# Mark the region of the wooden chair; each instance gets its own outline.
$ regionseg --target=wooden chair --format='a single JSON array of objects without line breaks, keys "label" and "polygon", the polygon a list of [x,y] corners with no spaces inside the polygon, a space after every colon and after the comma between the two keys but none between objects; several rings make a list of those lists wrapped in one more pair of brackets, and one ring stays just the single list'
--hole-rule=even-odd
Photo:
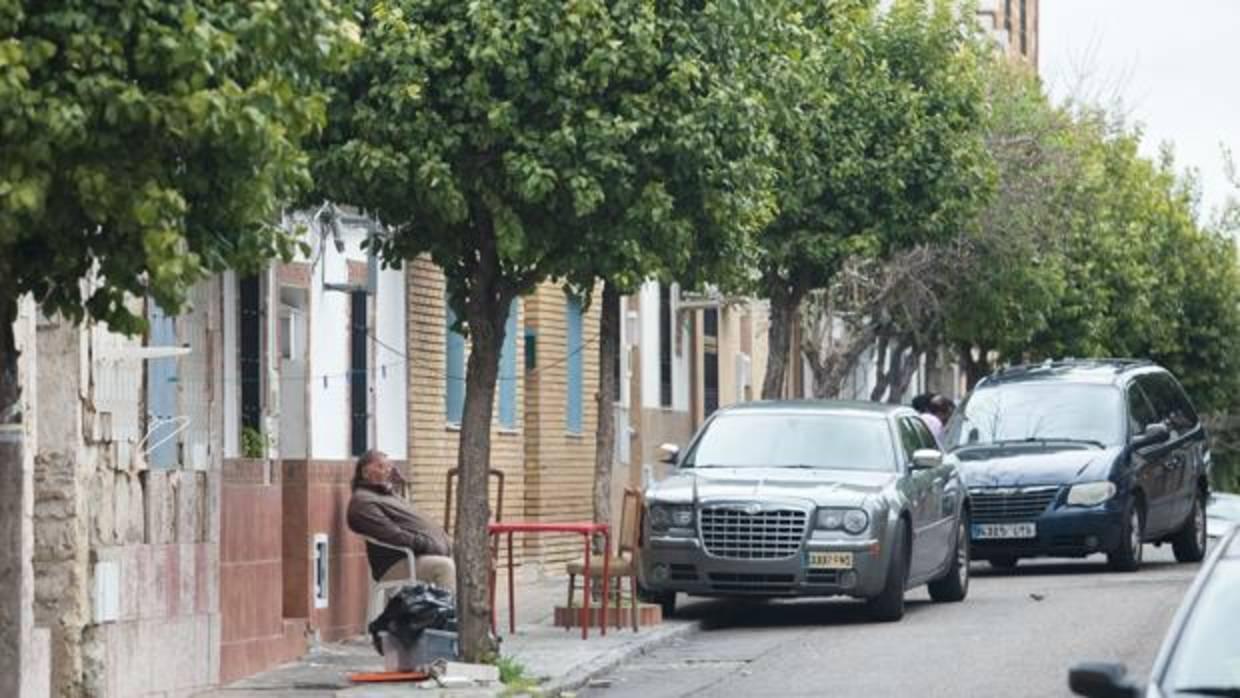
[{"label": "wooden chair", "polygon": [[[622,604],[622,580],[627,577],[630,581],[630,611],[632,628],[635,632],[639,630],[639,606],[637,588],[637,553],[640,531],[642,496],[638,490],[626,487],[622,501],[620,527],[618,533],[617,556],[610,561],[609,577],[616,582],[612,588],[615,592],[616,628],[621,627],[620,616]],[[567,604],[569,609],[573,608],[576,589],[576,577],[585,575],[585,564],[583,560],[567,564],[569,583]],[[592,582],[603,577],[603,565],[601,560],[596,560],[590,566],[591,588],[600,588]],[[609,600],[604,599],[601,610],[605,624],[606,606]]]},{"label": "wooden chair", "polygon": [[[452,524],[453,502],[455,485],[459,477],[459,468],[453,468],[447,470],[446,481],[446,492],[443,522],[444,528],[451,536],[452,533]],[[488,479],[496,481],[493,522],[502,521],[505,483],[505,472],[495,469],[489,469]]]},{"label": "wooden chair", "polygon": [[368,536],[362,536],[368,546],[374,546],[394,551],[405,555],[409,570],[407,577],[393,580],[380,581],[376,579],[373,570],[368,576],[370,583],[370,589],[367,614],[367,622],[372,621],[383,611],[388,599],[389,593],[408,585],[416,583],[416,557],[413,551],[407,548],[389,545],[376,540]]}]

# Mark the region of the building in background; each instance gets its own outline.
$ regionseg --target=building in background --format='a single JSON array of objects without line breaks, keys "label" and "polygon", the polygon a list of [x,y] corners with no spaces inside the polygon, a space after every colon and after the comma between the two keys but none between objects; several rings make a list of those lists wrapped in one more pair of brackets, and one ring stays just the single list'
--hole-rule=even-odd
[{"label": "building in background", "polygon": [[1025,61],[1036,71],[1038,67],[1038,12],[1039,0],[982,0],[978,4],[977,14],[984,28],[988,30],[1007,54]]}]

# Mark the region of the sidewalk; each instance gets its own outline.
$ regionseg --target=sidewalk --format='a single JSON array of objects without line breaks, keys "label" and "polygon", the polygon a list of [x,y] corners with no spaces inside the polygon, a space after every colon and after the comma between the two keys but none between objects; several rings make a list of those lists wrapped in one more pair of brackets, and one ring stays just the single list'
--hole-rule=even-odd
[{"label": "sidewalk", "polygon": [[374,650],[368,636],[340,643],[323,644],[313,648],[302,660],[203,694],[198,698],[266,698],[287,695],[303,698],[320,698],[410,695],[452,698],[477,698],[504,695],[533,695],[550,697],[570,692],[586,684],[589,679],[614,667],[639,653],[691,632],[697,627],[694,621],[669,620],[636,633],[630,628],[609,627],[606,637],[600,636],[598,627],[591,627],[589,640],[581,640],[579,629],[567,630],[553,626],[553,607],[566,601],[567,577],[558,576],[524,580],[517,574],[517,634],[507,635],[507,604],[505,583],[501,578],[496,601],[501,636],[500,655],[523,666],[525,676],[540,681],[536,693],[506,693],[503,686],[457,689],[421,687],[412,683],[359,685],[349,682],[348,673],[383,670],[383,660]]}]

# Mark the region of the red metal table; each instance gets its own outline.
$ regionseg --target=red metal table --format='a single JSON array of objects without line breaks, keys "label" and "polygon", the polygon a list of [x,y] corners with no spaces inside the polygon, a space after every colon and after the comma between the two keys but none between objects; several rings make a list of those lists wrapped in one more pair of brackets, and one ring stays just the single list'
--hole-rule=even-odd
[{"label": "red metal table", "polygon": [[[556,533],[582,535],[584,543],[584,555],[585,565],[583,585],[583,600],[580,619],[583,639],[587,639],[590,620],[589,610],[591,593],[590,588],[591,540],[594,535],[602,535],[604,540],[602,595],[605,604],[609,594],[610,574],[610,533],[608,524],[591,522],[524,522],[505,521],[488,524],[490,537],[507,536],[508,550],[508,586],[510,633],[515,633],[515,595],[514,584],[513,539],[515,533]],[[495,572],[493,568],[491,583],[491,614],[492,632],[496,634],[495,593]],[[606,635],[607,624],[605,616],[601,623],[601,634]]]}]

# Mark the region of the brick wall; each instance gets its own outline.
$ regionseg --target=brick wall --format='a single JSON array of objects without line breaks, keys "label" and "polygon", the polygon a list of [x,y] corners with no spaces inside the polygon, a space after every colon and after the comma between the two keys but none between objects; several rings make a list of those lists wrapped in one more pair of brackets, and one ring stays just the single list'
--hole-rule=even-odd
[{"label": "brick wall", "polygon": [[[590,520],[593,514],[592,498],[597,416],[599,305],[594,302],[585,312],[582,334],[582,398],[583,416],[581,433],[572,435],[567,428],[568,349],[565,293],[557,283],[546,283],[525,300],[525,326],[537,333],[537,360],[534,369],[526,371],[525,420],[525,514],[529,520],[548,521]],[[551,571],[560,571],[557,564],[580,556],[580,541],[568,536],[531,537],[527,539],[526,554],[552,565]],[[599,290],[594,296],[596,300],[602,296]]]},{"label": "brick wall", "polygon": [[[442,523],[444,515],[447,470],[456,466],[459,447],[459,430],[447,424],[445,376],[445,284],[441,271],[426,258],[420,258],[407,265],[408,323],[409,470],[411,483],[410,494],[416,508]],[[517,343],[518,371],[516,429],[507,430],[492,426],[492,467],[504,471],[506,476],[504,519],[523,519],[524,483],[524,457],[522,404],[524,389],[520,368],[524,351],[522,321],[519,315]],[[492,493],[492,512],[496,508]]]}]

